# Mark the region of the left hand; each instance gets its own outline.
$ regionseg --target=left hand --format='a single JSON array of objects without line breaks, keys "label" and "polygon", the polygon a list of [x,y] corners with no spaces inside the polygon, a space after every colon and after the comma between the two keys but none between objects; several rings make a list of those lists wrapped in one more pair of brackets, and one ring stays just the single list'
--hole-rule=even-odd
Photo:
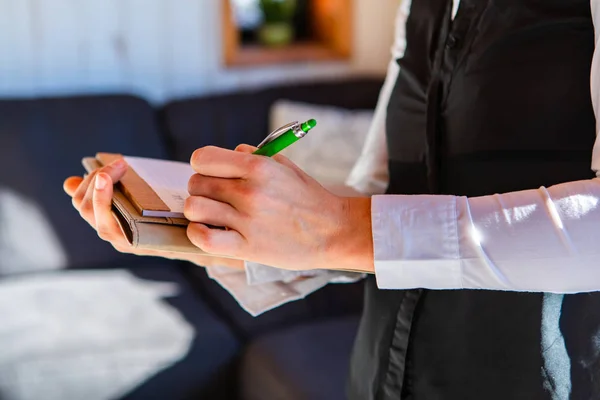
[{"label": "left hand", "polygon": [[225,266],[243,270],[245,264],[239,260],[226,259],[197,254],[172,252],[137,248],[130,245],[120,227],[112,211],[113,184],[117,182],[126,172],[126,164],[118,161],[90,173],[86,178],[75,176],[68,178],[64,183],[64,189],[68,195],[72,197],[73,205],[83,219],[91,225],[97,232],[100,238],[110,243],[118,251],[143,256],[150,256],[189,261],[198,265],[207,267],[212,266]]},{"label": "left hand", "polygon": [[[185,215],[191,222],[188,228],[188,236],[193,243],[208,253],[224,255],[285,269],[298,270],[323,269],[335,269],[373,272],[373,249],[371,233],[370,198],[341,198],[329,192],[285,157],[278,155],[271,158],[251,154],[256,148],[242,144],[234,151],[213,147],[207,147],[196,150],[192,156],[191,165],[197,173],[189,181],[189,196],[185,205]],[[205,225],[224,226],[229,230],[210,229]]]}]

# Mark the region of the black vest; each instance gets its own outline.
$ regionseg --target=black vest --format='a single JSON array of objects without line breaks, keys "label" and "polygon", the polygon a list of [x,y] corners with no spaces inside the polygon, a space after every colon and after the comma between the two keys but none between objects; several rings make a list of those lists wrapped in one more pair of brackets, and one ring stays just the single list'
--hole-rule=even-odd
[{"label": "black vest", "polygon": [[[590,164],[596,126],[590,97],[590,70],[595,41],[589,0],[462,0],[456,17],[451,20],[451,0],[413,0],[406,27],[407,49],[399,64],[401,68],[388,108],[387,127],[390,179],[388,194],[420,194],[431,193],[476,196],[534,188],[593,177]],[[365,309],[353,354],[349,393],[352,399],[476,400],[600,399],[600,294],[556,295],[551,294],[464,290],[450,291],[409,290],[379,291],[373,278],[367,281]]]}]

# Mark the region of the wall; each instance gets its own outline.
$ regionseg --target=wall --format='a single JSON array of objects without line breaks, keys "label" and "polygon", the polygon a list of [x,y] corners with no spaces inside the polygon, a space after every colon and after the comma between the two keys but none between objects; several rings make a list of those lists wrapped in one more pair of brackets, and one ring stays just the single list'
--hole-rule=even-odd
[{"label": "wall", "polygon": [[283,81],[361,73],[384,73],[387,64],[393,32],[393,20],[398,0],[355,0],[355,20],[354,56],[350,63],[326,63],[230,70],[223,68],[221,62],[220,27],[221,0],[0,0],[0,97],[14,97],[99,92],[122,91],[137,93],[155,102],[191,95]]}]

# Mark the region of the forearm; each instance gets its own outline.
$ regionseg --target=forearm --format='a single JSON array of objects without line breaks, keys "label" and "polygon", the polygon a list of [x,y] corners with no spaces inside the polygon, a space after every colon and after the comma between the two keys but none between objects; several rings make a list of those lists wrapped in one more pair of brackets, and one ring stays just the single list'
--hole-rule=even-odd
[{"label": "forearm", "polygon": [[600,230],[600,179],[572,182],[548,188],[474,198],[447,196],[376,196],[373,200],[373,227],[375,269],[380,288],[392,289],[422,287],[436,289],[456,289],[460,288],[556,292],[570,293],[600,290],[600,278],[598,234]]}]

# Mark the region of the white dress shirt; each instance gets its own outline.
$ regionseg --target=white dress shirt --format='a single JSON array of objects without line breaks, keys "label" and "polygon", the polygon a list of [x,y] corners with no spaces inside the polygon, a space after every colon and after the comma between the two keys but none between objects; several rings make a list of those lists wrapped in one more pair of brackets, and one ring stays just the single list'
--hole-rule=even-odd
[{"label": "white dress shirt", "polygon": [[[385,125],[387,103],[399,72],[395,59],[402,57],[406,46],[405,25],[410,9],[410,1],[404,0],[398,13],[393,56],[372,125],[362,154],[348,180],[349,185],[366,194],[372,194],[372,219],[376,277],[379,288],[388,289],[426,288],[433,289],[484,289],[565,293],[600,291],[600,172],[600,138],[593,148],[591,167],[597,173],[598,178],[517,192],[472,198],[436,195],[381,195],[388,185],[387,155]],[[600,0],[591,0],[591,8],[596,31],[595,35],[596,47],[591,73],[591,93],[597,121],[597,133],[600,133],[600,18]],[[453,11],[455,15],[459,5],[456,0]]]}]

